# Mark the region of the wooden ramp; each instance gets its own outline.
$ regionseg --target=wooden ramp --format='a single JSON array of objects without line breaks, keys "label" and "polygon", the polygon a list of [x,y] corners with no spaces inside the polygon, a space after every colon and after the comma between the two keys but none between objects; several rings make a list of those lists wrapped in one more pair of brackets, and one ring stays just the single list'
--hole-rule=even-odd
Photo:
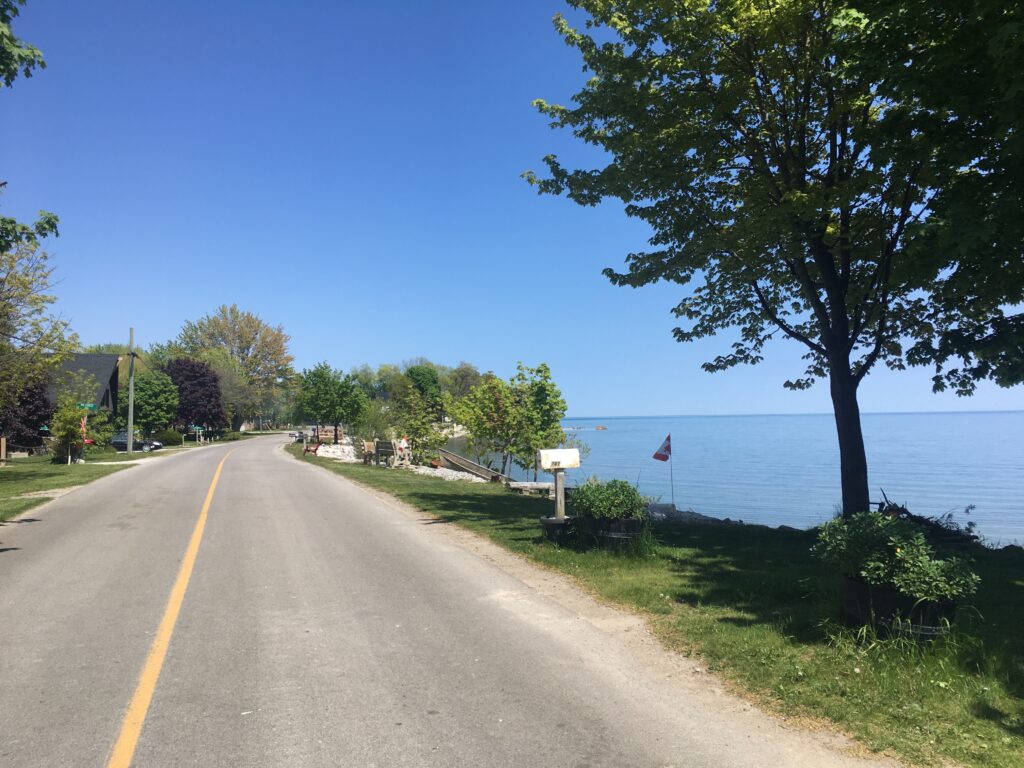
[{"label": "wooden ramp", "polygon": [[469,473],[492,482],[508,483],[510,479],[499,472],[472,461],[460,455],[440,448],[440,458],[443,465],[448,468]]}]

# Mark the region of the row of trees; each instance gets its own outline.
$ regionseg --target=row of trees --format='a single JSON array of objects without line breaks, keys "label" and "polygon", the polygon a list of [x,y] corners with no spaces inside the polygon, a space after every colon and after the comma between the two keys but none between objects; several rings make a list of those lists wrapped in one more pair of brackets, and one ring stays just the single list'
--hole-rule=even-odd
[{"label": "row of trees", "polygon": [[[139,373],[135,385],[135,421],[147,434],[172,425],[179,430],[194,424],[217,430],[229,426],[237,431],[243,423],[264,419],[270,422],[287,420],[294,394],[295,378],[288,349],[289,337],[280,326],[272,327],[256,315],[233,306],[222,305],[213,313],[185,324],[177,337],[167,342],[153,344],[148,349],[134,352]],[[128,345],[120,343],[104,343],[81,348],[82,352],[129,355]],[[122,422],[126,419],[128,366],[121,365],[119,418]]]},{"label": "row of trees", "polygon": [[473,365],[463,362],[453,369],[421,359],[400,366],[384,365],[375,370],[365,365],[345,374],[325,362],[301,373],[294,420],[334,426],[336,441],[340,424],[346,425],[351,433],[367,439],[408,436],[415,459],[429,459],[454,436],[465,436],[468,450],[482,462],[499,464],[504,474],[515,464],[527,470],[535,466],[536,450],[568,444],[561,422],[567,406],[545,363],[530,368],[519,362],[516,373],[506,381],[489,372],[481,374]]}]

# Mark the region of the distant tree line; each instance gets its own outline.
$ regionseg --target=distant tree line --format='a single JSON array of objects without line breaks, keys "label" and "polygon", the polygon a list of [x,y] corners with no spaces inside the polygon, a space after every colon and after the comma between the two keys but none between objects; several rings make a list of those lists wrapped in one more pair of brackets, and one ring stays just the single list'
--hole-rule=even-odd
[{"label": "distant tree line", "polygon": [[408,437],[415,460],[425,461],[436,456],[438,450],[454,438],[464,438],[464,448],[479,461],[498,466],[504,474],[514,465],[534,470],[537,450],[561,446],[570,443],[561,425],[567,406],[545,362],[531,368],[519,363],[515,374],[507,381],[490,372],[481,373],[474,365],[464,362],[453,368],[419,358],[400,365],[383,364],[375,370],[363,364],[346,374],[324,362],[300,374],[295,420],[335,426],[335,441],[341,424],[347,426],[351,434],[366,439]]}]

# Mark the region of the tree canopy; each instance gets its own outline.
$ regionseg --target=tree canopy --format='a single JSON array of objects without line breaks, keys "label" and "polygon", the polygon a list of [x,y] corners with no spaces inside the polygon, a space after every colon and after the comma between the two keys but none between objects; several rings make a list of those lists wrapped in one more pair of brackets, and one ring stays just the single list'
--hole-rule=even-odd
[{"label": "tree canopy", "polygon": [[[144,434],[148,435],[171,424],[178,414],[179,394],[172,379],[164,372],[154,371],[144,373],[137,377],[135,384],[134,403],[134,423],[143,429]],[[127,397],[120,399],[119,408],[123,413],[127,414]]]},{"label": "tree canopy", "polygon": [[39,445],[40,428],[50,421],[56,406],[48,397],[49,381],[38,381],[22,389],[16,401],[0,407],[0,434],[8,438],[13,445],[26,446]]},{"label": "tree canopy", "polygon": [[[341,424],[351,425],[359,421],[367,406],[368,399],[353,376],[346,376],[334,369],[327,362],[322,362],[312,369],[303,371],[300,378],[300,397],[303,413],[312,418],[319,424],[330,424],[337,428]],[[338,443],[338,433],[336,428],[334,441]]]},{"label": "tree canopy", "polygon": [[524,469],[535,468],[537,450],[565,445],[566,437],[560,423],[566,412],[566,404],[545,363],[530,368],[519,362],[515,375],[507,382],[489,372],[484,374],[477,385],[453,405],[455,419],[468,431],[471,450],[481,457],[491,454],[500,456],[502,473],[507,475],[513,462]]},{"label": "tree canopy", "polygon": [[220,428],[228,424],[221,395],[218,377],[207,363],[186,358],[174,358],[167,363],[165,371],[177,389],[179,398],[176,422],[182,430],[192,425],[200,425],[210,429]]},{"label": "tree canopy", "polygon": [[[613,197],[652,228],[651,249],[627,255],[625,271],[604,270],[614,284],[636,287],[664,280],[687,288],[673,313],[685,322],[674,331],[679,342],[690,342],[736,327],[739,335],[730,350],[703,365],[708,372],[761,361],[767,342],[781,334],[804,346],[807,369],[785,385],[804,389],[821,377],[829,380],[840,445],[844,514],[868,508],[867,470],[856,389],[876,363],[899,369],[910,363],[941,360],[943,353],[929,354],[928,344],[969,324],[999,321],[998,302],[988,295],[974,306],[956,301],[959,280],[950,284],[950,301],[944,303],[935,288],[935,277],[956,274],[955,257],[944,251],[925,264],[914,258],[934,205],[968,167],[972,152],[927,133],[942,113],[922,105],[913,82],[889,82],[877,64],[869,36],[879,34],[898,48],[898,35],[879,32],[883,20],[901,29],[916,19],[894,15],[898,4],[876,2],[874,19],[845,2],[797,0],[662,3],[651,0],[570,0],[569,5],[587,14],[582,31],[556,15],[555,26],[568,45],[578,50],[591,76],[569,106],[534,102],[554,125],[605,151],[608,162],[597,168],[569,169],[549,154],[547,176],[525,175],[542,193],[563,194],[585,206]],[[995,276],[1001,255],[980,247],[971,253],[978,272]],[[908,355],[907,340],[921,344]]]},{"label": "tree canopy", "polygon": [[[870,54],[860,64],[865,77],[876,83],[880,93],[912,110],[916,134],[924,135],[956,172],[936,187],[907,251],[922,270],[919,288],[927,293],[918,333],[907,355],[910,363],[935,365],[935,389],[953,388],[958,394],[971,394],[979,379],[990,379],[1005,387],[1024,382],[1024,246],[1024,137],[1020,130],[1020,117],[1024,112],[1024,89],[1019,88],[1019,74],[1024,68],[1024,3],[999,0],[868,0],[857,5],[864,15],[859,31]],[[912,133],[905,140],[918,140]]]},{"label": "tree canopy", "polygon": [[22,389],[38,383],[53,372],[75,343],[74,337],[69,334],[67,323],[49,311],[55,298],[50,292],[52,271],[46,253],[33,243],[23,243],[5,251],[0,250],[0,407],[15,403]]},{"label": "tree canopy", "polygon": [[217,311],[194,322],[186,322],[176,341],[171,344],[174,356],[183,355],[203,360],[211,365],[220,379],[225,402],[233,407],[232,421],[236,427],[242,420],[253,418],[274,401],[283,388],[287,386],[294,375],[292,364],[293,358],[288,349],[289,337],[280,326],[272,327],[255,314],[240,309],[235,305],[222,305]]}]

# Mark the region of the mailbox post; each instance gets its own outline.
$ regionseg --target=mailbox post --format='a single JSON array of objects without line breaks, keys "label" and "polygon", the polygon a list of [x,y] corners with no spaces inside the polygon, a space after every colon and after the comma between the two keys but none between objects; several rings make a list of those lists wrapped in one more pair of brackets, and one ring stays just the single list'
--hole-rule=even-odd
[{"label": "mailbox post", "polygon": [[555,480],[556,509],[555,520],[565,521],[565,507],[564,492],[565,470],[569,468],[576,468],[580,466],[580,458],[578,449],[553,449],[538,451],[538,459],[541,469],[553,472]]}]

